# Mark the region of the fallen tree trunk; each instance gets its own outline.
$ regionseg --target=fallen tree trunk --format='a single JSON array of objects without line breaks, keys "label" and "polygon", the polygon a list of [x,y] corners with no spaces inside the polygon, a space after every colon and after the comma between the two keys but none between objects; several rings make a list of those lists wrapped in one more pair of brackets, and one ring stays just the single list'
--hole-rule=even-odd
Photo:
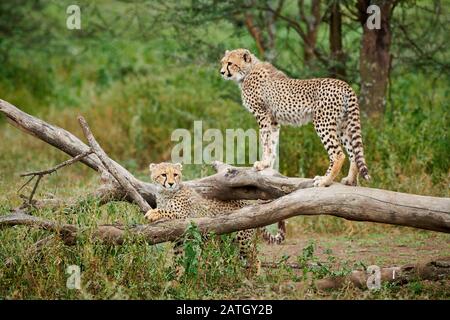
[{"label": "fallen tree trunk", "polygon": [[[312,187],[312,179],[294,178],[287,178],[271,170],[264,171],[260,173],[252,172],[246,168],[235,168],[218,162],[215,167],[219,174],[186,182],[190,186],[203,195],[225,200],[236,199],[272,199],[291,192],[299,188]],[[53,125],[26,113],[9,103],[0,99],[0,112],[6,116],[9,123],[21,130],[51,145],[73,157],[89,152],[90,148],[78,138],[66,130]],[[133,186],[150,205],[154,208],[156,189],[154,185],[137,179],[123,167],[113,161],[120,173],[128,179]],[[105,169],[101,162],[95,154],[90,154],[79,161],[100,173],[105,174]],[[121,199],[126,195],[120,190],[114,195]],[[112,177],[105,176],[104,180],[113,181]]]},{"label": "fallen tree trunk", "polygon": [[[336,184],[317,192],[317,188],[312,188],[296,191],[267,203],[245,207],[226,215],[217,216],[212,218],[200,218],[168,221],[130,227],[111,225],[98,226],[93,235],[94,239],[113,244],[121,244],[126,239],[140,239],[152,244],[176,240],[183,234],[190,222],[195,223],[201,232],[212,232],[216,234],[225,234],[240,230],[261,227],[298,215],[331,215],[355,221],[366,221],[400,225],[450,233],[450,199],[441,199],[437,202],[435,197],[418,196],[368,188],[350,187]],[[30,225],[54,231],[58,229],[48,221],[28,216],[14,214],[0,217],[0,226],[13,225]],[[68,234],[69,241],[63,240],[68,243],[77,237],[78,229],[74,226],[70,226],[68,230],[67,225],[58,227]]]},{"label": "fallen tree trunk", "polygon": [[[365,221],[405,226],[450,233],[450,199],[415,195],[377,189],[345,186],[337,183],[327,188],[312,188],[312,179],[288,178],[272,170],[257,172],[251,168],[237,168],[221,163],[214,163],[217,173],[211,176],[186,182],[185,183],[207,197],[214,197],[222,199],[276,199],[272,202],[243,208],[225,216],[193,219],[202,232],[212,232],[220,234],[268,225],[298,215],[331,215],[355,221]],[[67,153],[73,157],[93,150],[67,131],[44,122],[23,112],[5,101],[0,100],[0,112],[4,113],[12,124]],[[138,180],[124,168],[110,159],[106,159],[113,167],[114,175],[111,168],[105,168],[104,161],[100,160],[97,155],[90,154],[79,160],[100,173],[108,183],[102,187],[102,197],[109,200],[118,199],[132,201],[124,189],[113,176],[121,175],[151,207],[155,205],[156,188],[151,184]],[[93,237],[112,243],[122,243],[127,235],[136,235],[150,243],[157,243],[177,239],[184,231],[190,221],[169,221],[127,228],[118,226],[100,226]],[[23,216],[17,217],[11,216],[3,216],[0,225],[36,224]],[[71,227],[71,234],[75,236],[79,232]],[[44,225],[39,222],[36,226]]]},{"label": "fallen tree trunk", "polygon": [[[0,111],[6,116],[9,123],[21,130],[49,144],[71,156],[75,157],[79,155],[90,151],[90,147],[84,143],[74,135],[66,130],[45,122],[22,111],[16,107],[5,101],[0,99]],[[146,201],[151,205],[155,206],[155,198],[154,196],[156,191],[153,185],[141,181],[137,179],[123,167],[116,163],[115,164],[120,173],[124,176],[137,188]],[[90,154],[79,161],[96,171],[104,175],[106,171],[101,162],[96,155]],[[105,179],[113,180],[112,177],[104,176]]]}]

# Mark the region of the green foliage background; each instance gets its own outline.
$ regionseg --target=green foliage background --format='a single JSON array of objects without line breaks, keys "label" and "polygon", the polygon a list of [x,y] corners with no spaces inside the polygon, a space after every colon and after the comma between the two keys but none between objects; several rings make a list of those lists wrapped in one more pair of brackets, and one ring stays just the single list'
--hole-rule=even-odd
[{"label": "green foliage background", "polygon": [[[238,86],[220,79],[218,62],[225,49],[244,47],[256,51],[252,38],[242,29],[224,20],[212,20],[183,26],[183,19],[196,17],[197,12],[177,12],[175,3],[130,1],[77,1],[81,8],[82,30],[67,30],[65,9],[74,1],[59,1],[9,1],[0,3],[0,97],[27,112],[82,136],[76,120],[78,114],[85,116],[98,140],[108,154],[141,178],[146,179],[148,162],[170,161],[170,151],[175,142],[170,141],[171,132],[177,128],[192,129],[194,120],[202,120],[204,129],[257,128],[255,120],[241,105]],[[112,249],[86,245],[75,249],[65,248],[61,245],[51,246],[42,264],[28,258],[22,250],[44,236],[42,232],[10,229],[0,233],[0,260],[5,261],[13,256],[12,267],[3,267],[0,273],[0,297],[53,298],[113,298],[122,285],[128,296],[158,298],[221,297],[221,293],[212,287],[232,278],[238,283],[243,278],[233,270],[226,271],[227,277],[210,279],[205,289],[201,277],[188,285],[175,288],[161,256],[154,253],[162,250],[134,244]],[[398,58],[395,63],[391,79],[385,117],[377,124],[363,116],[362,125],[367,163],[373,182],[363,184],[378,188],[426,195],[449,196],[449,76],[437,67],[426,68]],[[4,213],[21,202],[16,192],[23,182],[17,178],[20,172],[50,167],[66,159],[65,155],[8,125],[4,117],[0,117],[0,212]],[[280,172],[285,175],[312,177],[325,171],[328,164],[326,153],[310,124],[300,128],[282,128],[280,148]],[[45,179],[38,196],[49,192],[62,196],[81,194],[97,183],[96,174],[79,164]],[[292,51],[283,51],[287,43],[300,55],[301,47],[294,35],[280,31],[281,38],[277,65],[291,75],[299,77],[326,76],[325,70],[304,68]],[[391,228],[348,222],[329,217],[309,218],[299,217],[295,221],[306,232],[330,232],[345,233],[350,229],[362,232],[386,230]],[[107,222],[114,218],[125,223],[144,222],[131,206],[112,204],[100,209],[93,204],[75,222],[94,226],[98,219]],[[86,265],[86,277],[97,277],[98,284],[79,294],[61,290],[56,284],[67,278],[60,266],[77,262]],[[359,91],[357,70],[360,32],[358,27],[345,30],[344,42],[348,55],[349,79],[355,90]],[[209,173],[207,166],[190,165],[185,168],[186,180]],[[406,6],[398,14],[411,14],[415,8]],[[24,242],[16,245],[17,234],[23,234]],[[327,42],[325,33],[319,36],[319,41]],[[40,212],[43,216],[54,217],[50,212]],[[441,55],[449,57],[445,47]],[[15,286],[6,285],[11,281],[17,281]],[[127,218],[119,213],[126,209]],[[441,33],[429,37],[443,37]]]}]

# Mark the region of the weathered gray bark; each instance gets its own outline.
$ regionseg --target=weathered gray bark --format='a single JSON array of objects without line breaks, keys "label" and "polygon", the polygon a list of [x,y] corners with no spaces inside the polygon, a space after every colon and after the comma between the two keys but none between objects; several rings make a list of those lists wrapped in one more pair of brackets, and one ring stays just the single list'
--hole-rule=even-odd
[{"label": "weathered gray bark", "polygon": [[[217,173],[211,176],[186,182],[190,186],[205,196],[226,199],[276,199],[269,203],[246,207],[236,211],[229,215],[210,218],[193,219],[202,232],[210,231],[221,234],[268,225],[298,215],[330,215],[356,221],[366,221],[413,227],[450,233],[450,198],[429,197],[369,188],[353,187],[335,184],[327,188],[312,188],[312,179],[291,178],[285,177],[270,169],[258,173],[251,168],[237,168],[221,163],[215,163]],[[73,156],[91,150],[83,142],[65,130],[48,124],[21,111],[7,102],[0,100],[0,111],[6,115],[13,124]],[[169,221],[128,228],[126,234],[138,235],[150,243],[157,243],[177,239],[188,225],[189,221]],[[150,205],[154,205],[156,189],[153,185],[139,180],[121,166],[115,163],[120,174],[124,176]],[[122,242],[125,236],[125,227],[115,226],[100,226],[95,237],[118,243]],[[130,200],[123,189],[116,183],[103,185],[100,193],[103,199],[120,199]],[[27,218],[13,216],[3,216],[0,221],[0,225],[23,224],[35,224]],[[104,173],[103,165],[96,155],[90,155],[80,160],[96,170]],[[47,225],[41,223],[36,224],[40,227]],[[72,230],[71,234],[78,233]]]},{"label": "weathered gray bark", "polygon": [[[130,228],[114,225],[100,225],[92,237],[96,239],[112,243],[121,244],[128,236],[131,240],[134,236],[151,244],[175,240],[181,236],[191,221],[195,223],[201,232],[213,232],[217,234],[225,234],[240,230],[265,226],[298,215],[330,215],[356,221],[365,221],[407,226],[450,233],[450,199],[412,195],[382,190],[357,187],[350,187],[336,184],[326,188],[311,188],[296,191],[267,203],[242,208],[228,215],[219,216],[212,218],[199,218],[184,220],[176,220],[135,226]],[[23,225],[33,225],[37,227],[56,232],[63,232],[63,240],[70,243],[78,236],[78,227],[70,225],[57,225],[53,222],[19,213],[0,217],[0,226]]]},{"label": "weathered gray bark", "polygon": [[[224,170],[230,166],[218,164],[215,169],[222,170],[220,174],[187,182],[192,187],[206,196],[219,198],[224,200],[233,199],[272,199],[288,193],[298,188],[312,187],[312,179],[287,178],[271,171],[253,175],[246,174],[251,170],[244,168],[235,168],[229,173]],[[24,112],[7,102],[0,99],[0,110],[12,125],[25,132],[51,145],[73,157],[90,151],[90,147],[66,130],[45,122]],[[155,206],[155,199],[156,189],[154,185],[137,179],[123,167],[114,162],[119,171],[133,186],[151,206]],[[103,175],[107,174],[101,162],[94,153],[80,160],[80,161]],[[124,198],[126,194],[121,190],[117,190],[115,197]],[[104,177],[105,181],[109,180],[114,181],[111,177]],[[274,180],[269,182],[270,176],[274,176]]]},{"label": "weathered gray bark", "polygon": [[[178,220],[147,225],[142,225],[129,228],[113,225],[100,225],[92,234],[92,240],[96,240],[106,244],[122,244],[124,240],[131,241],[143,241],[153,244],[176,239],[183,233],[188,224],[188,221]],[[380,268],[380,285],[386,282],[402,284],[417,280],[429,280],[433,281],[446,280],[450,279],[450,257],[442,257],[428,261],[400,266]],[[62,224],[29,215],[19,211],[9,215],[0,217],[0,229],[8,226],[23,225],[40,228],[56,233],[66,245],[74,245],[81,234],[79,227],[68,224]],[[318,280],[313,284],[320,290],[340,289],[348,283],[362,289],[366,289],[369,275],[365,270],[354,270],[348,276],[331,277]],[[203,231],[213,219],[208,218],[192,219]],[[50,236],[39,241],[31,249],[37,251],[43,244],[56,239]],[[215,229],[219,224],[213,222],[211,230]],[[278,267],[268,263],[265,267]],[[234,216],[230,215],[226,220],[232,220]],[[292,268],[300,268],[301,266],[294,264]]]},{"label": "weathered gray bark", "polygon": [[88,141],[92,151],[96,154],[98,158],[102,163],[105,168],[115,179],[127,195],[129,195],[133,200],[140,208],[143,213],[145,213],[151,209],[150,205],[146,202],[133,186],[131,182],[129,181],[125,175],[120,174],[120,167],[116,166],[114,162],[111,160],[100,146],[94,137],[87,123],[83,117],[79,116],[78,120],[82,128],[83,132],[85,136]]},{"label": "weathered gray bark", "polygon": [[[75,157],[80,154],[91,151],[89,147],[78,138],[66,130],[45,122],[22,111],[16,107],[5,101],[0,99],[0,111],[6,116],[9,123],[21,130],[49,144],[71,156]],[[154,205],[155,201],[154,195],[156,190],[152,184],[144,183],[136,178],[124,168],[115,162],[114,162],[120,173],[128,179],[150,205]],[[95,154],[90,154],[79,161],[83,163],[100,173],[105,174],[105,171],[101,162]]]}]

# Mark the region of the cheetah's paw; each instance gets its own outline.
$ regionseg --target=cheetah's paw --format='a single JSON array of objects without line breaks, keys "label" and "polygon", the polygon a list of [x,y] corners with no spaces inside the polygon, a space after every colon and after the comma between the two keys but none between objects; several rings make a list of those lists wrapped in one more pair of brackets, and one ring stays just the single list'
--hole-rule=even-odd
[{"label": "cheetah's paw", "polygon": [[267,161],[256,161],[253,166],[257,171],[261,171],[269,167],[270,167],[270,163]]},{"label": "cheetah's paw", "polygon": [[328,176],[317,176],[313,178],[314,182],[314,184],[313,182],[314,187],[326,187],[332,184],[332,180],[331,182]]},{"label": "cheetah's paw", "polygon": [[145,214],[145,218],[149,220],[150,222],[154,222],[161,219],[163,217],[158,209],[151,209]]},{"label": "cheetah's paw", "polygon": [[341,180],[341,182],[342,184],[350,186],[356,186],[357,184],[357,183],[356,179],[351,179],[348,177],[346,177]]}]

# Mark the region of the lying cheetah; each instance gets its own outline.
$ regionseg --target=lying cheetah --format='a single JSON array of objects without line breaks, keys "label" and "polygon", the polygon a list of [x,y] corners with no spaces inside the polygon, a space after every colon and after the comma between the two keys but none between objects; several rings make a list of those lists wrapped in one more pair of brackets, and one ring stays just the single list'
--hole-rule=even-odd
[{"label": "lying cheetah", "polygon": [[236,81],[240,87],[244,106],[256,117],[260,130],[260,137],[263,148],[263,159],[254,163],[255,170],[262,170],[268,167],[273,167],[276,157],[276,148],[279,138],[280,124],[302,125],[312,120],[316,131],[327,151],[329,156],[330,164],[325,176],[315,176],[313,186],[322,187],[331,185],[341,169],[345,156],[340,145],[344,146],[350,158],[350,169],[347,177],[341,182],[348,185],[356,185],[358,173],[366,180],[370,179],[364,156],[361,131],[359,108],[356,95],[350,86],[343,81],[329,78],[304,80],[290,78],[269,63],[260,61],[246,49],[237,49],[230,51],[226,51],[222,59],[220,72],[224,79]]},{"label": "lying cheetah", "polygon": [[[150,222],[165,219],[169,220],[211,216],[230,213],[230,212],[248,205],[255,204],[255,201],[237,200],[223,201],[215,199],[208,199],[201,196],[194,190],[182,183],[182,164],[162,163],[156,164],[150,164],[151,179],[159,186],[156,202],[158,208],[149,210],[145,216]],[[257,231],[253,229],[238,231],[236,237],[239,245],[240,255],[242,259],[246,260],[250,267],[259,269],[259,261],[257,257],[257,253],[256,242],[259,234],[262,233],[264,239],[270,243],[278,243],[284,240],[284,233],[280,233],[273,235],[263,228]],[[174,247],[175,255],[180,256],[182,252],[181,242],[177,242]]]}]

